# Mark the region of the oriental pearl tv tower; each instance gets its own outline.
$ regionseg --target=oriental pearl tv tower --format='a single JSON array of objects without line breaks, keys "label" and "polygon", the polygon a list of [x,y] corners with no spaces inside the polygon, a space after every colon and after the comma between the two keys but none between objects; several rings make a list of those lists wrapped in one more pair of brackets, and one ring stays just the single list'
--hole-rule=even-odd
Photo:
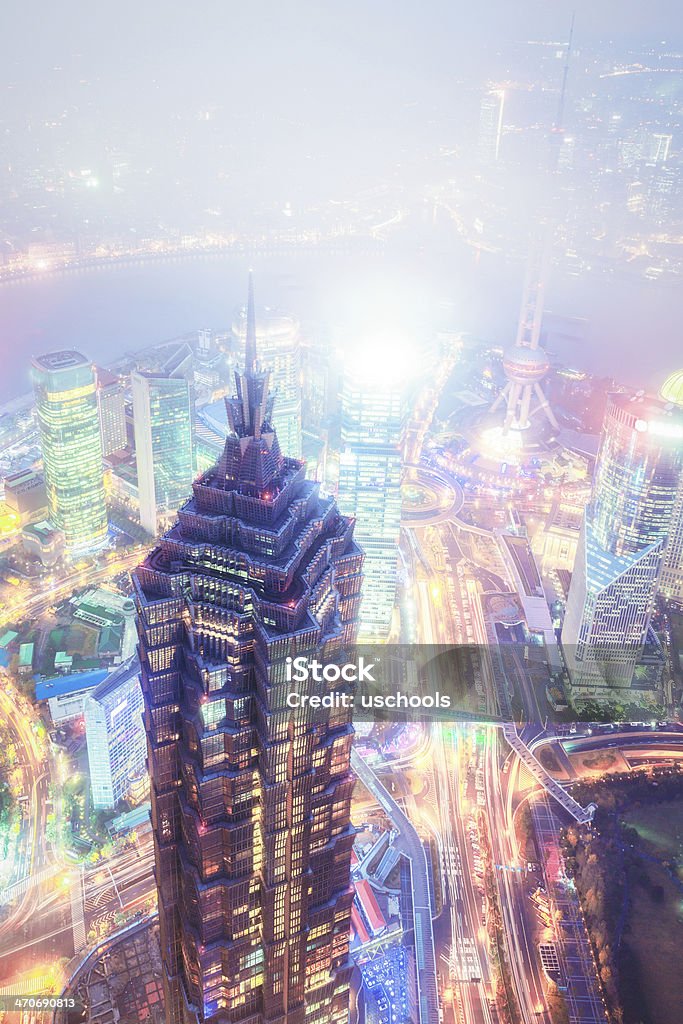
[{"label": "oriental pearl tv tower", "polygon": [[558,429],[558,423],[541,386],[550,366],[546,353],[539,345],[544,302],[545,281],[549,258],[549,232],[532,247],[528,263],[516,340],[514,345],[504,355],[503,366],[507,382],[490,409],[493,413],[504,404],[506,409],[502,429],[504,435],[511,431],[526,431],[532,424],[532,419],[540,414],[545,416],[553,428]]}]

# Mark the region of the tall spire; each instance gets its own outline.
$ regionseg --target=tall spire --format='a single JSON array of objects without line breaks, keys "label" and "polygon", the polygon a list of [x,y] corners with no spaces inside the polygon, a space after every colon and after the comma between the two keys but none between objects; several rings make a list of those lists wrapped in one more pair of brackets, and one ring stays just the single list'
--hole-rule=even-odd
[{"label": "tall spire", "polygon": [[258,367],[256,352],[256,328],[253,278],[250,270],[246,321],[244,370],[235,369],[235,395],[225,400],[231,434],[227,437],[224,452],[218,466],[219,475],[223,476],[227,486],[238,486],[245,494],[262,497],[273,494],[273,483],[281,472],[284,462],[271,421],[274,397],[269,393],[269,371]]},{"label": "tall spire", "polygon": [[248,280],[248,294],[245,349],[245,374],[253,374],[256,369],[256,326],[253,273],[250,269]]},{"label": "tall spire", "polygon": [[575,10],[571,17],[570,27],[568,39],[566,46],[564,67],[558,107],[554,129],[556,131],[562,131],[564,127],[564,120],[567,84],[572,48],[575,20]]}]

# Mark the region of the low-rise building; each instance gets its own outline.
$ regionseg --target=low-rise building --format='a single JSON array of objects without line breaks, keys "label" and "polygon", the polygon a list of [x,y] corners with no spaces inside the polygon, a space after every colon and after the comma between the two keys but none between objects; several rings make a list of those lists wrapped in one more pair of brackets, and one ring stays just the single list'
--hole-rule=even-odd
[{"label": "low-rise building", "polygon": [[101,669],[41,680],[36,681],[36,702],[47,702],[51,718],[55,725],[61,725],[83,715],[85,700],[88,695],[108,674],[107,669]]},{"label": "low-rise building", "polygon": [[25,552],[29,557],[38,558],[44,567],[53,567],[63,555],[65,546],[65,538],[63,533],[59,530],[48,520],[43,520],[35,523],[30,523],[24,527],[21,534],[22,546]]},{"label": "low-rise building", "polygon": [[19,518],[21,525],[46,518],[48,509],[44,477],[31,468],[7,476],[4,481],[5,503]]}]

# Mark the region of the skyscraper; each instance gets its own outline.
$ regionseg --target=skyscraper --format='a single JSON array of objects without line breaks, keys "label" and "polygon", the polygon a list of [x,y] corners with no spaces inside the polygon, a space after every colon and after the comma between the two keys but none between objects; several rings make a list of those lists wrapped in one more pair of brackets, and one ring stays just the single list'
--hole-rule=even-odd
[{"label": "skyscraper", "polygon": [[503,123],[503,116],[505,101],[505,91],[501,89],[491,89],[484,93],[481,103],[480,112],[478,142],[478,154],[482,163],[489,165],[495,164],[499,160]]},{"label": "skyscraper", "polygon": [[[272,425],[276,432],[283,450],[291,457],[300,458],[302,453],[302,382],[300,332],[299,323],[296,318],[266,309],[263,316],[257,317],[255,327],[260,363],[270,374],[270,387],[275,396],[275,401]],[[246,310],[240,310],[233,324],[233,334],[241,346],[246,345]]]},{"label": "skyscraper", "polygon": [[[659,584],[660,591],[665,598],[683,602],[683,474],[681,474],[664,556],[664,562]],[[683,370],[679,370],[669,376],[660,389],[660,398],[666,403],[683,409]]]},{"label": "skyscraper", "polygon": [[127,442],[125,410],[125,396],[123,382],[119,377],[105,369],[98,367],[96,371],[98,407],[103,454],[106,457],[124,448]]},{"label": "skyscraper", "polygon": [[342,388],[341,450],[339,460],[339,503],[341,511],[356,518],[356,536],[365,553],[365,578],[361,616],[361,636],[367,639],[385,639],[389,632],[395,603],[398,578],[398,549],[401,515],[401,486],[403,466],[403,438],[406,416],[405,383],[393,378],[388,366],[381,375],[375,375],[370,367],[361,363],[345,372]]},{"label": "skyscraper", "polygon": [[647,141],[647,162],[658,165],[666,163],[669,158],[673,135],[656,132],[649,135]]},{"label": "skyscraper", "polygon": [[320,498],[317,485],[305,479],[303,462],[282,455],[273,425],[268,372],[257,368],[253,296],[250,288],[244,373],[236,373],[236,396],[227,403],[231,431],[218,465],[193,483],[193,496],[180,508],[177,521],[135,573],[162,948],[168,1022],[339,1024],[348,1020],[349,926],[353,894],[349,884],[352,842],[350,753],[352,734],[348,708],[294,713],[287,705],[286,657],[296,655],[329,660],[356,637],[363,555],[353,540],[353,521],[340,515],[333,500]]},{"label": "skyscraper", "polygon": [[60,351],[33,358],[32,375],[40,437],[49,514],[52,523],[64,533],[67,546],[74,554],[100,548],[107,542],[107,521],[95,375],[92,363],[76,351]]},{"label": "skyscraper", "polygon": [[140,523],[151,535],[156,535],[159,529],[189,495],[194,474],[193,433],[193,401],[191,385],[188,378],[189,354],[182,345],[159,371],[137,370],[131,376],[134,428],[140,509]]},{"label": "skyscraper", "polygon": [[585,699],[614,699],[636,683],[635,672],[645,644],[683,466],[683,412],[641,393],[632,397],[624,394],[609,395],[593,484],[593,499],[587,510],[579,542],[562,633],[562,641],[570,673],[575,703]]},{"label": "skyscraper", "polygon": [[93,806],[96,810],[112,808],[128,794],[132,784],[145,770],[146,743],[142,716],[143,703],[140,685],[138,658],[134,656],[113,670],[85,699],[84,713],[89,769]]}]

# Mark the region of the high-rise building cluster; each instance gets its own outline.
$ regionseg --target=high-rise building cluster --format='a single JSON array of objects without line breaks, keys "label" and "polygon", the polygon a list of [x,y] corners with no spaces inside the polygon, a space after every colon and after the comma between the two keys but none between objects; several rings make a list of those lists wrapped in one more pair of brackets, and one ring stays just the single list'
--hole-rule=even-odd
[{"label": "high-rise building cluster", "polygon": [[[200,407],[200,422],[196,422],[196,392],[213,399],[226,345],[236,366],[242,363],[247,341],[248,313],[246,307],[236,314],[229,335],[199,330],[195,348],[184,338],[141,352],[132,369],[115,372],[95,366],[78,352],[51,353],[33,360],[33,379],[44,464],[43,475],[7,481],[7,496],[28,531],[24,549],[51,566],[65,553],[71,556],[98,551],[122,526],[139,524],[146,535],[156,537],[170,525],[178,509],[190,495],[197,471],[213,464],[230,429],[220,399]],[[355,361],[342,353],[337,363],[324,348],[310,346],[308,361],[315,364],[315,392],[308,448],[314,471],[332,491],[338,489],[341,511],[357,520],[356,531],[368,553],[361,630],[364,639],[386,639],[391,632],[396,602],[405,426],[407,415],[407,385],[383,361],[378,373],[361,351]],[[269,387],[275,399],[272,425],[288,457],[302,457],[302,345],[298,320],[267,308],[253,323],[261,365],[269,376]],[[335,458],[328,473],[327,449],[340,449],[338,482],[334,476]]]},{"label": "high-rise building cluster", "polygon": [[[107,545],[108,525],[105,491],[105,468],[127,466],[124,451],[128,443],[128,414],[124,381],[117,375],[95,367],[84,355],[71,351],[50,353],[33,359],[32,373],[41,445],[48,514],[51,524],[63,533],[68,551],[73,555],[94,551]],[[194,474],[192,426],[194,412],[189,376],[190,351],[179,349],[156,371],[137,370],[131,374],[132,414],[136,472],[134,484],[139,522],[148,533],[156,535],[160,520],[178,505],[189,492]]]},{"label": "high-rise building cluster", "polygon": [[[194,348],[186,341],[173,342],[143,352],[132,371],[115,372],[95,366],[81,353],[49,353],[33,360],[33,379],[43,455],[47,510],[52,525],[64,533],[69,553],[95,551],[107,543],[107,513],[105,499],[127,517],[135,518],[147,534],[156,537],[188,495],[197,469],[213,461],[202,448],[204,428],[196,424],[195,407],[199,393],[204,403],[224,391],[226,363],[213,331],[199,330]],[[298,458],[302,451],[302,373],[299,323],[295,318],[268,310],[255,323],[263,364],[271,373],[271,385],[278,398],[275,425],[285,449]],[[246,314],[242,309],[235,317],[229,337],[238,349],[244,350]]]}]

